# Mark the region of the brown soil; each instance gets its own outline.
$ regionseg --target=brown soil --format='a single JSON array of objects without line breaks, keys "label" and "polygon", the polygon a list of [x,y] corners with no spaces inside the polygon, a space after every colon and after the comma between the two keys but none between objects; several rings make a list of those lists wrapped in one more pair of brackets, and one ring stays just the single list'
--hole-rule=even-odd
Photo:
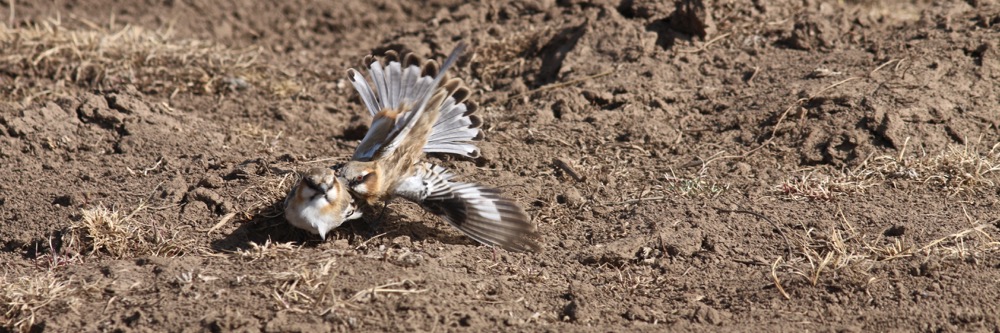
[{"label": "brown soil", "polygon": [[[891,331],[1000,331],[1000,206],[1000,5],[995,1],[710,1],[702,8],[642,0],[503,0],[471,5],[458,1],[172,1],[120,4],[116,1],[6,1],[2,6],[16,12],[0,32],[0,244],[0,331],[417,331],[653,331],[672,330]],[[324,242],[286,225],[277,206],[298,170],[345,160],[366,129],[367,119],[343,72],[369,54],[396,48],[440,59],[461,39],[472,46],[455,70],[475,89],[487,135],[480,160],[441,160],[463,178],[502,188],[529,211],[545,240],[542,254],[514,254],[482,247],[410,204],[393,202],[374,238],[363,221],[350,223]]]}]

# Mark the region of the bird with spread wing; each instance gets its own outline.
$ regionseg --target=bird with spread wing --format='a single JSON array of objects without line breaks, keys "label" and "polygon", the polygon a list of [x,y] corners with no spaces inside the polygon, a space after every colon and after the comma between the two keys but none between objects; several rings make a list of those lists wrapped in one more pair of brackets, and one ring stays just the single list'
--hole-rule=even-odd
[{"label": "bird with spread wing", "polygon": [[424,161],[425,153],[451,154],[474,158],[479,156],[479,150],[473,142],[482,139],[481,119],[474,115],[477,105],[467,100],[471,92],[461,79],[448,77],[447,72],[466,47],[460,43],[440,66],[433,60],[424,61],[410,53],[401,60],[395,52],[387,52],[385,62],[366,56],[370,82],[355,69],[348,70],[348,77],[373,119],[370,128],[360,143],[350,161],[340,167],[338,173],[347,183],[347,188],[361,204],[374,205],[399,197],[415,203],[425,210],[439,216],[468,236],[481,243],[518,252],[539,251],[539,237],[527,213],[513,201],[502,196],[498,190],[471,183],[458,181],[443,167]]}]

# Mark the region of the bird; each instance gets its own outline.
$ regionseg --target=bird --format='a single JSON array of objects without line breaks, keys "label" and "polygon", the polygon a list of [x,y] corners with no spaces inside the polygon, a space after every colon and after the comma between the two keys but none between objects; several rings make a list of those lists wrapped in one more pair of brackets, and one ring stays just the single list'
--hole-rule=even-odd
[{"label": "bird", "polygon": [[458,181],[444,167],[423,161],[426,153],[448,154],[474,158],[481,154],[474,142],[482,139],[481,119],[475,115],[476,104],[467,100],[471,92],[461,79],[448,77],[447,72],[467,46],[460,42],[440,66],[433,60],[424,61],[412,53],[407,54],[400,63],[398,52],[387,51],[384,63],[370,56],[362,62],[368,67],[371,83],[357,70],[349,69],[346,74],[372,118],[371,126],[359,144],[350,160],[343,165],[340,174],[346,181],[349,190],[362,205],[373,206],[400,197],[417,204],[425,210],[440,217],[469,237],[481,243],[515,252],[540,252],[539,236],[527,213],[515,202],[502,196],[499,190],[472,183]]},{"label": "bird", "polygon": [[348,220],[362,218],[362,212],[347,188],[344,179],[339,176],[336,168],[313,168],[305,172],[287,195],[284,201],[284,216],[291,225],[317,235],[324,240],[330,231]]}]

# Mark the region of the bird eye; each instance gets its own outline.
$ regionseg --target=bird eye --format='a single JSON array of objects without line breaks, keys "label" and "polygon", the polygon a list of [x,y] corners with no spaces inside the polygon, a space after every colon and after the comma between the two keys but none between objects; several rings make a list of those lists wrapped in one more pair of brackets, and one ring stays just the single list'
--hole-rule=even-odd
[{"label": "bird eye", "polygon": [[361,182],[363,181],[364,177],[365,176],[360,175],[356,177],[355,181],[360,183]]}]

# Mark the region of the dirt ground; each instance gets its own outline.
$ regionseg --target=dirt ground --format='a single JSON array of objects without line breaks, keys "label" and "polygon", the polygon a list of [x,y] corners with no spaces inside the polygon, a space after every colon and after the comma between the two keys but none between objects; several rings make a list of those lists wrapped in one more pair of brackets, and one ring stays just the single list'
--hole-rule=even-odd
[{"label": "dirt ground", "polygon": [[[996,1],[707,1],[706,7],[678,7],[667,1],[624,0],[460,1],[151,1],[122,4],[112,0],[3,2],[0,56],[0,331],[595,331],[1000,331],[1000,4]],[[483,157],[473,161],[431,157],[466,179],[497,187],[526,207],[544,238],[542,253],[514,254],[477,245],[440,220],[405,202],[391,203],[380,228],[372,232],[362,220],[343,226],[325,243],[286,224],[278,205],[299,171],[348,159],[369,121],[344,73],[367,55],[398,49],[440,59],[460,40],[471,46],[454,70],[473,87],[484,123]]]}]

